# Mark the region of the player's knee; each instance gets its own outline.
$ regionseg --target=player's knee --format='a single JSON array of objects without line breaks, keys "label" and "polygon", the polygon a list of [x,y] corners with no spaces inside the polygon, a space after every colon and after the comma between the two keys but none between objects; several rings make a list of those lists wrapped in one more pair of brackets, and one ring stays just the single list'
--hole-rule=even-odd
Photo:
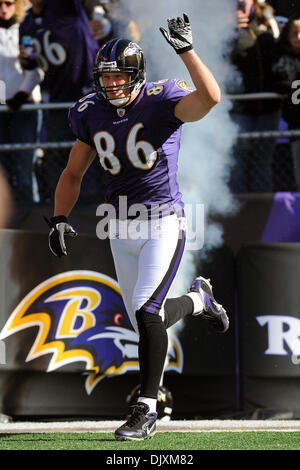
[{"label": "player's knee", "polygon": [[151,313],[147,311],[143,308],[142,308],[136,311],[136,318],[139,330],[140,331],[152,326],[162,324],[162,318],[157,314]]}]

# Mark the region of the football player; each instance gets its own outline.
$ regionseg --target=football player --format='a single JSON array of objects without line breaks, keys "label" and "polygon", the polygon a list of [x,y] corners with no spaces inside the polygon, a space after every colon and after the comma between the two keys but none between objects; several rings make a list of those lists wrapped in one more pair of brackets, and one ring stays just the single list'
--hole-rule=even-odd
[{"label": "football player", "polygon": [[[77,139],[70,153],[69,161],[60,178],[56,189],[54,215],[51,220],[49,239],[50,248],[56,256],[66,255],[65,235],[76,235],[67,219],[79,195],[83,175],[97,154],[105,173],[106,201],[114,210],[115,216],[110,219],[110,242],[118,280],[124,302],[133,326],[139,335],[139,358],[141,381],[140,396],[128,419],[115,433],[116,440],[141,440],[152,436],[155,432],[157,415],[156,401],[167,352],[168,340],[166,329],[179,320],[190,314],[209,319],[218,331],[225,332],[230,324],[225,309],[215,301],[209,281],[201,277],[194,280],[189,292],[179,298],[165,300],[178,269],[184,248],[185,240],[184,208],[176,177],[182,123],[200,120],[220,101],[220,90],[215,78],[193,49],[191,28],[187,15],[168,20],[168,31],[161,28],[162,34],[180,57],[190,74],[195,90],[191,91],[182,80],[172,79],[146,83],[145,60],[141,46],[119,37],[108,42],[98,52],[94,72],[95,92],[83,98],[71,108],[69,117],[71,127]],[[140,226],[137,232],[137,218]],[[126,211],[123,202],[125,197]]]}]

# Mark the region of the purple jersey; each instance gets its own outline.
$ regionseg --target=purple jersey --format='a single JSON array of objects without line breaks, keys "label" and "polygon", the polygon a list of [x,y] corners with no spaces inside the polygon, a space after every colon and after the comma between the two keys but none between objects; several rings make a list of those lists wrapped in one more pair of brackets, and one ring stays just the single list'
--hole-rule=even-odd
[{"label": "purple jersey", "polygon": [[178,156],[180,145],[182,122],[174,116],[174,107],[179,100],[190,92],[185,82],[178,80],[172,79],[146,83],[135,100],[127,107],[121,109],[108,105],[102,96],[98,97],[93,93],[79,100],[70,110],[69,117],[71,129],[76,137],[97,150],[100,162],[104,170],[104,181],[106,188],[106,201],[114,206],[118,212],[119,196],[127,196],[127,207],[137,203],[144,204],[149,210],[153,204],[182,210],[183,204],[177,181]]},{"label": "purple jersey", "polygon": [[32,38],[35,49],[35,57],[39,65],[46,73],[45,81],[49,92],[49,100],[53,102],[76,101],[85,93],[92,89],[92,71],[96,54],[99,47],[91,33],[86,15],[80,0],[48,0],[45,8],[40,16],[35,16],[30,8],[20,26],[20,44],[24,37]]}]

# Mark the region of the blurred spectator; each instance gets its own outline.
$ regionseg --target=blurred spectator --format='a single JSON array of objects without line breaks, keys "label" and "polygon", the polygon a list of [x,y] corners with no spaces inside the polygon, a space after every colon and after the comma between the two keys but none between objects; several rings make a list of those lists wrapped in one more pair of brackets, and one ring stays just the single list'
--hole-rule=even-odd
[{"label": "blurred spectator", "polygon": [[[95,57],[98,50],[98,45],[91,32],[86,14],[80,0],[31,0],[32,7],[28,9],[25,17],[20,27],[22,64],[24,68],[31,69],[39,64],[45,71],[45,80],[43,84],[44,94],[44,99],[52,103],[57,102],[74,102],[91,91],[93,78],[92,73]],[[37,172],[41,202],[50,202],[53,198],[55,189],[59,175],[66,165],[69,149],[56,149],[45,151]],[[41,139],[51,142],[73,141],[74,137],[68,126],[68,109],[48,111],[45,120],[45,133]],[[34,48],[34,57],[29,57],[24,51],[22,44],[24,37],[31,38]]]},{"label": "blurred spectator", "polygon": [[106,3],[100,0],[81,0],[83,6],[87,15],[92,33],[98,44],[100,48],[104,43],[113,38],[113,32],[112,23],[105,6]]},{"label": "blurred spectator", "polygon": [[299,0],[269,0],[269,4],[273,7],[276,13],[276,16],[282,16],[288,18],[295,15],[296,14],[300,14],[300,7]]},{"label": "blurred spectator", "polygon": [[106,7],[109,12],[110,17],[112,21],[112,25],[115,37],[125,37],[132,40],[134,42],[139,42],[141,38],[141,31],[139,25],[138,27],[139,20],[142,20],[143,28],[143,32],[147,31],[148,28],[152,28],[153,31],[153,25],[151,19],[145,15],[145,11],[142,9],[136,12],[135,20],[133,20],[128,2],[121,2],[117,0],[111,0]]},{"label": "blurred spectator", "polygon": [[[280,33],[276,20],[274,23],[273,10],[269,5],[255,0],[238,1],[237,18],[237,32],[232,54],[232,60],[240,73],[242,82],[240,88],[231,89],[230,93],[247,93],[270,92],[274,91],[274,83],[272,73],[272,64],[276,56],[276,40]],[[271,138],[265,139],[240,139],[234,150],[236,164],[232,171],[230,187],[235,192],[272,192],[273,188],[272,179],[272,158],[276,143],[275,139]],[[239,127],[239,132],[266,131],[278,130],[280,118],[280,100],[248,100],[235,102],[231,114],[233,120]]]},{"label": "blurred spectator", "polygon": [[1,200],[0,207],[0,228],[4,228],[9,217],[11,212],[11,208],[12,204],[11,195],[10,189],[3,172],[1,168],[0,169],[0,202]]},{"label": "blurred spectator", "polygon": [[[275,75],[277,91],[287,96],[283,102],[282,113],[283,118],[288,125],[289,130],[300,129],[300,105],[299,101],[300,93],[300,14],[293,17],[291,17],[282,32],[279,44],[279,55],[277,60],[273,66],[273,71]],[[294,168],[294,173],[297,189],[300,190],[300,137],[291,140],[291,149]]]},{"label": "blurred spectator", "polygon": [[[40,101],[40,90],[38,84],[42,81],[43,75],[40,69],[28,71],[23,71],[19,61],[19,24],[24,14],[24,0],[12,0],[4,1],[0,0],[0,79],[2,83],[7,105],[10,112],[0,112],[0,144],[8,144],[32,142],[36,142],[37,124],[37,115],[36,111],[17,112],[23,104],[35,101]],[[13,189],[13,195],[17,201],[29,204],[33,202],[33,150],[14,151],[0,152],[0,161],[7,174],[9,182]]]}]

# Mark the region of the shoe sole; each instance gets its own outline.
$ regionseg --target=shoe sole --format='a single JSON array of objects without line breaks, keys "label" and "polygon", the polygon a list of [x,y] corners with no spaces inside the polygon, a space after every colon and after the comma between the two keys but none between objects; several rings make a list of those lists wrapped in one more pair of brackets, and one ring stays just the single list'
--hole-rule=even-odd
[{"label": "shoe sole", "polygon": [[[204,313],[194,314],[194,316],[201,315],[201,319],[202,318],[211,322],[216,330],[220,333],[225,333],[229,328],[229,319],[227,315],[226,311],[223,306],[220,306],[220,310],[216,313],[210,305],[208,305],[208,311],[202,312]],[[213,289],[209,279],[206,279],[202,277],[199,277],[200,283],[201,288],[202,286],[201,280],[208,289],[209,291],[208,293],[206,289],[201,289],[209,296],[211,305],[214,301],[217,304],[213,294]],[[222,328],[219,327],[222,326]]]},{"label": "shoe sole", "polygon": [[125,436],[120,436],[115,434],[115,439],[121,441],[140,441],[150,439],[156,434],[156,431],[150,434],[145,437],[140,438]]},{"label": "shoe sole", "polygon": [[[217,331],[217,332],[221,333],[225,333],[229,328],[229,320],[225,309],[223,307],[221,308],[222,312],[223,313],[218,313],[218,317],[216,317],[216,314],[210,309],[209,308],[209,312],[206,312],[201,315],[202,318],[211,322]],[[209,313],[213,312],[213,314],[208,315],[210,314]],[[222,326],[222,328],[219,327]]]}]

